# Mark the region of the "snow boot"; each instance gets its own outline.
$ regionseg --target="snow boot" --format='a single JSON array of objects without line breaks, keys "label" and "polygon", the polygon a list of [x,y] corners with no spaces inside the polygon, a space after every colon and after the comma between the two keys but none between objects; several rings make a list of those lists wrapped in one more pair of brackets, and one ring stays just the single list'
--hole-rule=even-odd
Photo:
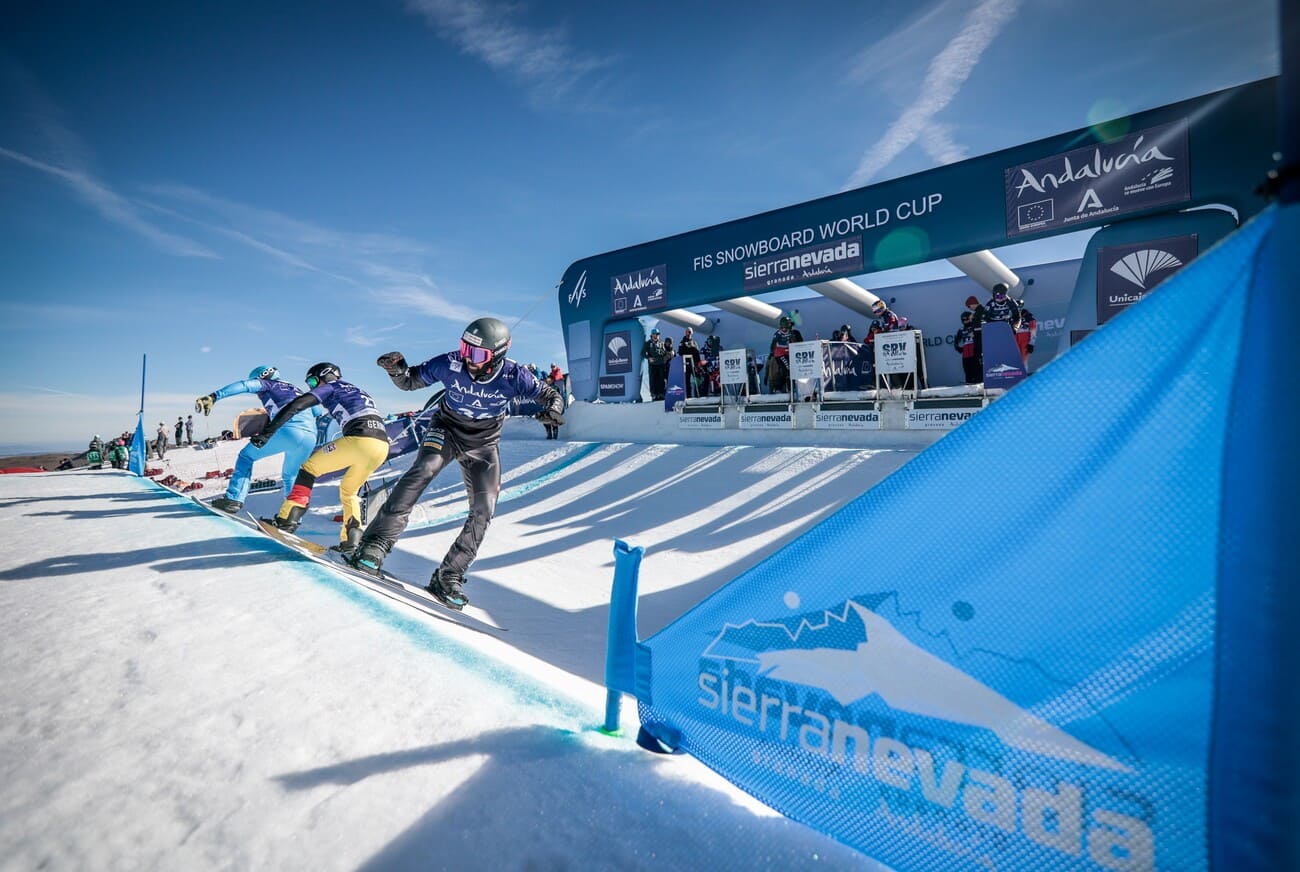
[{"label": "snow boot", "polygon": [[351,553],[344,552],[347,562],[355,569],[377,576],[381,575],[382,564],[387,554],[387,550],[379,542],[362,540]]},{"label": "snow boot", "polygon": [[306,511],[306,507],[299,505],[293,505],[286,519],[277,515],[271,518],[263,518],[262,520],[289,534],[294,534],[299,526],[300,522]]},{"label": "snow boot", "polygon": [[361,543],[362,531],[359,522],[355,519],[351,519],[345,529],[345,538],[335,547],[345,559],[354,553]]},{"label": "snow boot", "polygon": [[230,499],[224,495],[212,500],[209,504],[210,506],[232,515],[238,514],[243,507],[243,502]]},{"label": "snow boot", "polygon": [[465,582],[463,575],[453,571],[447,570],[440,566],[433,574],[429,583],[425,589],[436,599],[451,609],[460,610],[470,602],[463,592],[462,588]]}]

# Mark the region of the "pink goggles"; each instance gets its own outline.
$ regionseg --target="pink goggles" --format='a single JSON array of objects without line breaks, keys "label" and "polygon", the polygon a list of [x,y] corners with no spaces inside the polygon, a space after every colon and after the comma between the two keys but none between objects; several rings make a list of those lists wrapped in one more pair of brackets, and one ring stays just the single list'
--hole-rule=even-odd
[{"label": "pink goggles", "polygon": [[476,365],[482,365],[491,361],[494,356],[493,350],[472,345],[462,339],[460,342],[460,354],[462,358]]}]

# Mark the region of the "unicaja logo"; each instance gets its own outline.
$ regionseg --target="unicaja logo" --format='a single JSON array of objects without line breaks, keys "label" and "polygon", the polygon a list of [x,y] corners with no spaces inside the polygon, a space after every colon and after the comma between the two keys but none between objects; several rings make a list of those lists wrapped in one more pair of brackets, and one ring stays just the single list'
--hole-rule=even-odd
[{"label": "unicaja logo", "polygon": [[1110,267],[1110,271],[1143,290],[1149,289],[1148,280],[1154,273],[1176,269],[1184,265],[1178,257],[1169,252],[1156,249],[1146,249],[1128,254]]}]

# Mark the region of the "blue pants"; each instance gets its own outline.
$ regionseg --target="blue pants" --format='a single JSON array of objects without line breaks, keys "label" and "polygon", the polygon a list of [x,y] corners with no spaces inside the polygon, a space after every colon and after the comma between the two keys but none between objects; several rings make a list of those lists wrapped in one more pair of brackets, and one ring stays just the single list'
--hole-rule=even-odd
[{"label": "blue pants", "polygon": [[315,449],[316,434],[314,425],[300,427],[295,423],[289,423],[277,431],[262,449],[248,444],[239,453],[231,480],[226,493],[228,499],[243,502],[248,494],[253,466],[256,460],[282,453],[284,454],[282,473],[285,495],[291,490],[299,469]]}]

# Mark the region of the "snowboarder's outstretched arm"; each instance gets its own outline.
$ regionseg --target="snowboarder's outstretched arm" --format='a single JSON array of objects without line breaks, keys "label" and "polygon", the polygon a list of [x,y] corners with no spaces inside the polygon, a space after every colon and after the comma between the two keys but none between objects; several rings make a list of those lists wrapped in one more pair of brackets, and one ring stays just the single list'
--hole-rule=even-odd
[{"label": "snowboarder's outstretched arm", "polygon": [[394,351],[380,356],[377,360],[377,364],[387,372],[394,384],[400,389],[410,391],[418,390],[430,385],[421,376],[420,367],[409,367],[402,353]]},{"label": "snowboarder's outstretched arm", "polygon": [[231,383],[205,396],[197,398],[195,402],[195,410],[205,415],[210,415],[213,405],[219,400],[235,395],[249,393],[258,393],[262,388],[262,382],[258,379],[247,379]]},{"label": "snowboarder's outstretched arm", "polygon": [[250,442],[255,446],[260,448],[267,443],[276,431],[297,414],[319,403],[319,399],[313,393],[309,392],[300,395],[279,411],[263,430],[251,437]]}]

